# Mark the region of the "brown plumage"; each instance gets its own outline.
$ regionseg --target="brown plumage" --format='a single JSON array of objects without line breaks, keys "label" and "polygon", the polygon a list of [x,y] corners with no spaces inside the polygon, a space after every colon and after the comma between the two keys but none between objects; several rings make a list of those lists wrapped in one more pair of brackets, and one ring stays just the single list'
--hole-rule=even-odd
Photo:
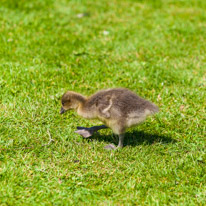
[{"label": "brown plumage", "polygon": [[[122,88],[112,89],[102,90],[87,98],[80,94],[71,91],[67,91],[62,97],[62,107],[60,112],[61,114],[70,109],[75,109],[79,115],[85,118],[90,119],[99,119],[112,129],[115,134],[119,135],[119,142],[118,147],[123,147],[123,142],[125,130],[130,127],[137,125],[145,120],[147,116],[151,115],[159,111],[158,107],[154,104],[138,96],[130,90]],[[102,126],[93,129],[93,130],[85,128],[79,128],[81,129],[89,131],[92,136],[93,132],[106,127]],[[105,148],[110,149],[114,149],[114,145],[110,145]],[[87,137],[88,135],[85,134],[77,131],[80,134]]]}]

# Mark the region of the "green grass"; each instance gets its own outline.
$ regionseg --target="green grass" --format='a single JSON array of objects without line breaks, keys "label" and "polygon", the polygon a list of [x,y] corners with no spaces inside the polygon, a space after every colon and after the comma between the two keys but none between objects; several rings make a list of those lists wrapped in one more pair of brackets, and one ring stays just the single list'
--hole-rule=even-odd
[{"label": "green grass", "polygon": [[[137,1],[111,0],[100,1],[88,0],[28,0],[0,0],[0,170],[0,205],[204,205],[206,200],[205,114],[206,46],[206,0],[141,0]],[[74,112],[69,112],[64,115],[59,115],[61,95],[68,89],[89,95],[98,90],[112,87],[126,87],[157,104],[162,111],[139,126],[129,130],[126,136],[125,147],[117,151],[106,151],[102,148],[109,143],[118,143],[110,130],[105,130],[87,141],[74,132],[77,126],[93,126],[101,123],[82,119]],[[89,12],[89,16],[78,18],[77,14]],[[50,137],[54,140],[51,144],[43,145],[49,143]]]}]

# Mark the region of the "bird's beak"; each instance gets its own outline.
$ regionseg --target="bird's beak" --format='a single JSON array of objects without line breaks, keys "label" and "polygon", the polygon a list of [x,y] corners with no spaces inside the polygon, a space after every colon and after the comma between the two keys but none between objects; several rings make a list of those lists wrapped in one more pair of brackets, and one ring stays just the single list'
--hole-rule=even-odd
[{"label": "bird's beak", "polygon": [[61,106],[60,113],[61,114],[63,114],[66,110],[62,107]]}]

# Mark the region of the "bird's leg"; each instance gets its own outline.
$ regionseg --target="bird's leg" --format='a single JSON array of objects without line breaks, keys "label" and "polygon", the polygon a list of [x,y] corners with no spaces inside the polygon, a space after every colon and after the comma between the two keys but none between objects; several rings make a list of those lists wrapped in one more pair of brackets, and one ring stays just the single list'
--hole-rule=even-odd
[{"label": "bird's leg", "polygon": [[119,137],[119,142],[117,147],[120,148],[124,147],[123,146],[124,138],[125,135],[124,134],[120,134]]},{"label": "bird's leg", "polygon": [[101,126],[94,126],[89,128],[83,127],[77,127],[77,129],[79,129],[74,132],[77,133],[84,137],[85,138],[87,138],[91,136],[96,132],[99,130],[108,128],[108,127],[104,125],[99,125]]},{"label": "bird's leg", "polygon": [[124,147],[123,146],[124,136],[126,135],[123,134],[118,135],[119,137],[119,142],[117,148],[114,144],[110,144],[104,147],[105,149],[110,150],[114,150],[120,148]]}]

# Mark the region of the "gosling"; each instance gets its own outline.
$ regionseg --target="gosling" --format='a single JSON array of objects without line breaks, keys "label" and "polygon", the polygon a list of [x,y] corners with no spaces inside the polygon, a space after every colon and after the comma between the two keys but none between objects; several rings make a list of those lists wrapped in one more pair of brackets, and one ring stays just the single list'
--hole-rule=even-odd
[{"label": "gosling", "polygon": [[[105,125],[100,126],[96,126],[89,128],[81,127],[77,127],[78,131],[75,131],[84,137],[89,137],[95,132],[101,129],[107,128],[111,128],[115,134],[119,135],[119,142],[117,148],[122,148],[126,129],[133,126],[137,125],[141,123],[145,120],[147,116],[153,115],[159,111],[159,108],[153,103],[138,96],[130,90],[123,88],[117,88],[113,89],[108,89],[99,91],[91,96],[90,97],[86,97],[78,93],[72,91],[68,91],[64,93],[61,100],[62,106],[60,112],[61,115],[66,111],[72,109],[76,110],[78,114],[84,118],[89,119],[97,119],[103,122]],[[112,144],[105,146],[105,149],[116,149],[116,147]]]}]

